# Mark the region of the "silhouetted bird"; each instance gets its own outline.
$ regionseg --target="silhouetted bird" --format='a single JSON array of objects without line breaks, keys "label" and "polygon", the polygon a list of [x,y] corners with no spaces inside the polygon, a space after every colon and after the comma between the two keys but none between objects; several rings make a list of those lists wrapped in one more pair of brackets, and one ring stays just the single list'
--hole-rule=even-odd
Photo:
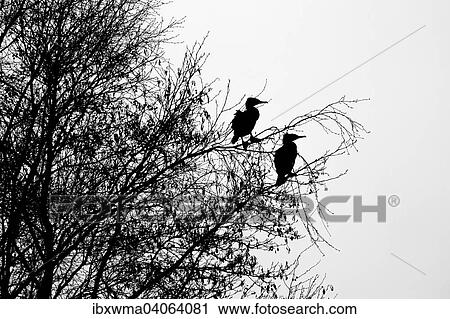
[{"label": "silhouetted bird", "polygon": [[234,132],[234,135],[231,141],[233,144],[237,142],[240,137],[242,139],[244,148],[246,148],[247,144],[243,141],[243,137],[250,134],[251,136],[250,141],[254,142],[256,139],[252,135],[252,131],[256,123],[259,118],[259,111],[255,106],[267,102],[258,100],[260,99],[250,97],[246,101],[245,105],[247,110],[243,111],[238,110],[235,114],[234,118],[231,126]]},{"label": "silhouetted bird", "polygon": [[274,163],[278,177],[275,185],[279,186],[286,182],[288,177],[292,175],[292,170],[294,166],[297,154],[297,147],[294,141],[299,138],[303,138],[307,136],[301,136],[294,134],[290,134],[288,133],[283,136],[283,146],[275,151]]}]

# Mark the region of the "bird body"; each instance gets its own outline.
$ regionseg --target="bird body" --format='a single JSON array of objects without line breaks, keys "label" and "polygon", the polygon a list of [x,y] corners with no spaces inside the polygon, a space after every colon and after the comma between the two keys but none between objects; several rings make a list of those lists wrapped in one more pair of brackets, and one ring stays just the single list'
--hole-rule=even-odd
[{"label": "bird body", "polygon": [[283,145],[277,150],[275,152],[274,162],[276,171],[278,176],[276,183],[276,185],[282,185],[287,179],[292,172],[294,167],[297,154],[297,147],[294,141],[299,138],[306,137],[304,136],[299,136],[295,134],[285,134],[283,138]]},{"label": "bird body", "polygon": [[232,141],[233,144],[237,142],[239,138],[241,138],[247,135],[251,134],[252,130],[253,130],[260,115],[258,109],[253,107],[247,109],[244,111],[239,111],[241,110],[236,111],[234,119],[232,121],[232,127],[234,134]]},{"label": "bird body", "polygon": [[237,142],[239,138],[242,138],[247,135],[251,135],[252,131],[254,128],[258,119],[259,119],[260,114],[258,110],[255,106],[264,103],[268,103],[255,98],[248,98],[245,103],[246,107],[246,111],[239,111],[241,110],[236,111],[235,115],[231,123],[231,127],[234,132],[234,135],[231,141],[233,144]]},{"label": "bird body", "polygon": [[274,160],[276,171],[278,175],[277,184],[283,180],[287,174],[291,173],[294,167],[297,154],[297,145],[293,142],[288,143],[284,145],[278,149],[275,153],[275,158]]}]

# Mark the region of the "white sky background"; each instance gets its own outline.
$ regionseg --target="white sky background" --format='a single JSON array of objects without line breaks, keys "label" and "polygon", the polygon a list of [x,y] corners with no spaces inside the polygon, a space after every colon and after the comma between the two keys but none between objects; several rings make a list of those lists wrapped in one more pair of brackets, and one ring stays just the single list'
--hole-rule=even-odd
[{"label": "white sky background", "polygon": [[[359,152],[334,161],[333,170],[349,169],[349,174],[329,185],[328,195],[363,195],[363,205],[376,204],[376,195],[398,195],[402,201],[397,208],[388,207],[386,224],[377,223],[374,213],[365,213],[362,224],[349,223],[330,225],[331,240],[341,251],[329,251],[316,270],[327,274],[327,281],[335,285],[340,298],[450,298],[450,212],[444,200],[448,198],[450,170],[449,134],[450,106],[448,100],[450,69],[450,1],[436,1],[363,1],[359,0],[331,1],[304,0],[292,1],[239,1],[175,0],[162,11],[165,17],[187,17],[179,39],[190,45],[210,31],[205,50],[212,53],[204,70],[207,79],[220,78],[219,86],[224,87],[230,78],[233,102],[244,94],[258,94],[267,78],[269,86],[261,97],[272,101],[260,109],[261,117],[255,131],[262,130],[278,114],[423,25],[425,28],[276,120],[274,124],[283,124],[294,116],[337,100],[344,95],[350,98],[371,98],[370,102],[359,103],[351,115],[372,132],[358,146]],[[350,214],[352,206],[350,202],[333,206],[336,214]],[[424,275],[393,257],[392,252],[423,271]],[[169,54],[177,55],[181,45],[168,50]],[[322,143],[309,136],[309,142]],[[297,143],[301,152],[302,142]]]}]

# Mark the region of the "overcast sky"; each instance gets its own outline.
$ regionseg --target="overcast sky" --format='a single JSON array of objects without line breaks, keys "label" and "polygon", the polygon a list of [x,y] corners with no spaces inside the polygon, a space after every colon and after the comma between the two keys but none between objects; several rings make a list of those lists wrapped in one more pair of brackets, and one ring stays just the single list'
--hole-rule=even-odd
[{"label": "overcast sky", "polygon": [[[327,274],[327,281],[335,285],[340,298],[450,298],[450,212],[445,201],[450,193],[449,110],[448,100],[450,69],[450,2],[445,0],[427,1],[360,1],[307,0],[285,1],[238,1],[176,0],[164,9],[164,16],[187,17],[179,39],[190,45],[210,31],[206,48],[211,54],[204,73],[209,78],[219,77],[223,87],[230,78],[233,97],[260,92],[266,78],[268,85],[262,97],[272,101],[262,109],[256,132],[269,123],[279,114],[373,57],[370,61],[275,120],[276,124],[282,124],[294,116],[337,100],[344,95],[350,98],[371,98],[370,102],[359,103],[351,115],[372,132],[358,145],[359,151],[337,161],[330,167],[334,171],[350,169],[346,176],[329,185],[328,195],[363,195],[363,205],[376,204],[376,195],[398,195],[401,201],[398,207],[387,208],[387,224],[377,223],[374,213],[366,213],[362,223],[331,224],[329,229],[332,241],[341,252],[330,250],[322,260],[318,272]],[[333,206],[333,211],[338,214],[352,213],[352,203]],[[422,26],[426,26],[381,54],[376,55]],[[167,51],[177,57],[177,48]]]}]

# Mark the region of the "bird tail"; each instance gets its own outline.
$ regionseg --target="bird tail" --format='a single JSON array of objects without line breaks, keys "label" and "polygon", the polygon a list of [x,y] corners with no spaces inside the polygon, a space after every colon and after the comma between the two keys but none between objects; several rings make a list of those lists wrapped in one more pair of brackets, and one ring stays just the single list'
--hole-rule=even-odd
[{"label": "bird tail", "polygon": [[238,141],[239,137],[236,135],[234,135],[231,141],[232,144],[234,144]]},{"label": "bird tail", "polygon": [[285,176],[279,175],[278,176],[278,177],[276,181],[275,186],[279,186],[283,184],[287,181],[287,178]]}]

